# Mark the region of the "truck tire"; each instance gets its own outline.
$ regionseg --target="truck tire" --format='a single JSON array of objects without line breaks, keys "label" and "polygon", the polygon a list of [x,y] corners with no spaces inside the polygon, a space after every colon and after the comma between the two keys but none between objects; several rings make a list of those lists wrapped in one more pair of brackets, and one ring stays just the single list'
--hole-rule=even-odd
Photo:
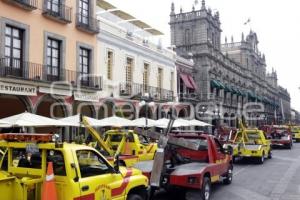
[{"label": "truck tire", "polygon": [[127,200],[144,200],[143,197],[137,194],[129,194],[127,198]]},{"label": "truck tire", "polygon": [[201,200],[209,200],[211,195],[211,182],[209,177],[204,177],[203,180],[203,182],[201,190]]},{"label": "truck tire", "polygon": [[227,185],[231,184],[232,183],[233,173],[233,166],[231,165],[228,169],[228,170],[225,176],[225,179],[223,179],[223,183]]},{"label": "truck tire", "polygon": [[268,154],[268,159],[272,159],[272,151],[270,150]]},{"label": "truck tire", "polygon": [[264,151],[262,155],[262,156],[257,158],[258,165],[259,164],[263,164],[264,162],[265,156]]}]

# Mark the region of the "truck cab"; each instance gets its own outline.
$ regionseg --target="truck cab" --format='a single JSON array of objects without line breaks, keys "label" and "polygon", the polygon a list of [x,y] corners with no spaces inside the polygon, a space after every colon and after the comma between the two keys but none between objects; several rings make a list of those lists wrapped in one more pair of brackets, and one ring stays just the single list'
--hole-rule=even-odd
[{"label": "truck cab", "polygon": [[41,186],[46,176],[47,163],[53,162],[54,177],[58,200],[91,200],[98,199],[129,200],[142,199],[147,197],[148,182],[147,177],[143,176],[140,171],[136,169],[114,166],[109,163],[103,155],[93,148],[83,145],[64,143],[59,143],[48,141],[41,141],[39,137],[46,137],[50,138],[53,135],[47,134],[17,134],[1,134],[2,141],[0,141],[0,147],[7,149],[1,161],[0,182],[0,187],[1,199],[32,200],[40,200],[41,196]]}]

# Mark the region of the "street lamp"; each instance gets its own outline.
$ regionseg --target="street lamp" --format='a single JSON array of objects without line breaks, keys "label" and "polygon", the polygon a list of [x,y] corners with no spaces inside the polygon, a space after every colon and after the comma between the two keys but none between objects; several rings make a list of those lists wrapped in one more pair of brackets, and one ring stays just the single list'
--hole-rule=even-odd
[{"label": "street lamp", "polygon": [[218,129],[219,127],[219,125],[220,121],[219,123],[220,119],[220,110],[217,108],[216,107],[213,111],[214,115],[214,119],[216,115],[217,117],[218,118],[214,120],[216,120],[216,126],[215,124],[216,128],[215,128],[214,127],[213,134],[214,136],[214,132],[217,127]]},{"label": "street lamp", "polygon": [[202,117],[204,117],[204,115],[207,110],[207,106],[203,105],[199,108],[199,112]]}]

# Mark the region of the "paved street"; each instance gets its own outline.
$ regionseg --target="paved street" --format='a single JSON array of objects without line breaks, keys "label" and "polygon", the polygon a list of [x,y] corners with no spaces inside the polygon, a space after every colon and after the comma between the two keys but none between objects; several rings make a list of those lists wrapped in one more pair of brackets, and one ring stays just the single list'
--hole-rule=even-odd
[{"label": "paved street", "polygon": [[[294,144],[294,148],[291,150],[273,150],[273,158],[270,160],[266,160],[263,165],[257,165],[246,162],[234,165],[234,179],[232,185],[226,186],[219,184],[213,186],[213,192],[211,200],[300,200],[300,144]],[[175,199],[174,195],[161,192],[157,195],[156,200],[162,200]],[[179,197],[176,192],[176,199],[184,199],[183,197]]]}]

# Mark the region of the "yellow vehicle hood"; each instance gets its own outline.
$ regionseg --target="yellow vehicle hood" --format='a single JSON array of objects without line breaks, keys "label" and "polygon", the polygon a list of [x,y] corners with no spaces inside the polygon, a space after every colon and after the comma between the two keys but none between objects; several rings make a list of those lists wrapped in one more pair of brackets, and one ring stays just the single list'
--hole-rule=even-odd
[{"label": "yellow vehicle hood", "polygon": [[132,168],[120,167],[120,171],[124,178],[125,177],[136,175],[141,175],[142,173],[141,171],[135,168]]}]

